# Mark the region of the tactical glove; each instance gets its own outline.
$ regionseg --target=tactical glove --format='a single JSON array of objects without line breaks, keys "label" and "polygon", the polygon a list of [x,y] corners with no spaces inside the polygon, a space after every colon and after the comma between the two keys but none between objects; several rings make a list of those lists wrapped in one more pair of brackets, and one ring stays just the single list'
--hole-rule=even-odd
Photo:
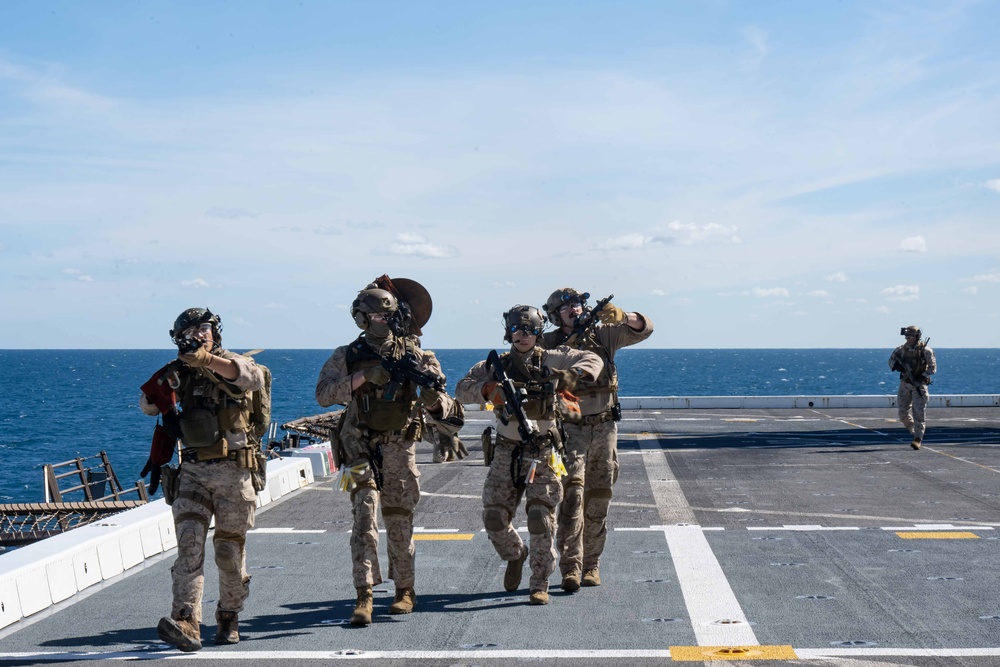
[{"label": "tactical glove", "polygon": [[391,379],[391,375],[388,370],[381,366],[373,366],[373,367],[366,369],[363,373],[365,380],[370,383],[377,386],[382,386],[388,383]]},{"label": "tactical glove", "polygon": [[504,400],[503,393],[498,383],[494,381],[490,381],[482,386],[481,393],[484,399],[495,405],[504,405]]},{"label": "tactical glove", "polygon": [[597,314],[597,317],[602,323],[612,325],[620,324],[626,322],[628,318],[627,314],[612,303],[608,302]]},{"label": "tactical glove", "polygon": [[570,369],[568,370],[553,370],[550,376],[546,379],[552,381],[554,385],[554,389],[558,392],[563,390],[572,391],[580,380],[581,376],[576,370]]},{"label": "tactical glove", "polygon": [[430,407],[434,406],[439,400],[441,396],[441,393],[434,389],[429,387],[420,387],[420,395],[425,406]]},{"label": "tactical glove", "polygon": [[190,367],[195,368],[202,367],[206,367],[212,362],[215,357],[209,351],[202,347],[192,352],[178,354],[178,359]]}]

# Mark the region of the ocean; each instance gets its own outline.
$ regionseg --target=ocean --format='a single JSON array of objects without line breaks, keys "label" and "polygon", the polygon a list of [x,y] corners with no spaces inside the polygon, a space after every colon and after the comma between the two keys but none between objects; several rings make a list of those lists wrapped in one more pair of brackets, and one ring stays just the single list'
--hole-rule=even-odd
[{"label": "ocean", "polygon": [[[170,350],[0,350],[0,503],[43,501],[43,466],[106,452],[122,485],[132,486],[147,458],[154,420],[138,410],[139,387],[176,353]],[[617,356],[622,396],[699,395],[895,394],[898,381],[886,366],[890,349],[755,349],[680,350],[639,348],[621,350]],[[330,350],[266,350],[255,357],[271,369],[273,377],[272,419],[280,423],[326,411],[315,403],[314,390],[318,373]],[[931,393],[948,394],[997,394],[1000,375],[1000,349],[935,349],[939,368]],[[486,357],[487,350],[445,349],[437,351],[451,391],[471,366]]]}]

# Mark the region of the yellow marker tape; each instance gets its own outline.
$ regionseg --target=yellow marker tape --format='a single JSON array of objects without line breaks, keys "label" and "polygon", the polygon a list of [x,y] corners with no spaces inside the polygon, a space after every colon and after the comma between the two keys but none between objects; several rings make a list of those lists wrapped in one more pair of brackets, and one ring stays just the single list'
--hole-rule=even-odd
[{"label": "yellow marker tape", "polygon": [[474,534],[470,533],[416,533],[412,536],[414,540],[435,541],[449,540],[464,541],[473,540]]},{"label": "yellow marker tape", "polygon": [[904,539],[977,539],[980,537],[973,533],[965,531],[954,531],[950,532],[946,531],[925,531],[923,532],[896,532],[897,536]]},{"label": "yellow marker tape", "polygon": [[794,660],[799,659],[791,646],[756,646],[669,646],[671,661],[697,661],[720,660]]}]

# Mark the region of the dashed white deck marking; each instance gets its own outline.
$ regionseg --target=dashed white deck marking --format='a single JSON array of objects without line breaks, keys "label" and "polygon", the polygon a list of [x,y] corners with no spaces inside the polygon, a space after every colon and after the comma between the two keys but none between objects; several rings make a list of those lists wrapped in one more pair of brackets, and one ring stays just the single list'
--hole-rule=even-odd
[{"label": "dashed white deck marking", "polygon": [[639,434],[637,438],[645,469],[658,513],[663,524],[685,523],[690,524],[696,523],[695,515],[687,501],[670,466],[665,453],[658,445],[658,435]]}]

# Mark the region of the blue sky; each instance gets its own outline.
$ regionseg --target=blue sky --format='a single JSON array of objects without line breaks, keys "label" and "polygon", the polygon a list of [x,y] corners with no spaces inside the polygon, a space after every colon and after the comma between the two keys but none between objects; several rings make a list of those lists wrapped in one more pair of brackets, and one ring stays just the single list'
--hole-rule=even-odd
[{"label": "blue sky", "polygon": [[187,306],[208,306],[222,316],[231,348],[334,348],[357,335],[347,309],[356,292],[381,273],[418,280],[430,290],[436,306],[423,340],[427,347],[501,347],[500,313],[518,302],[539,305],[558,287],[571,286],[648,315],[658,327],[648,347],[892,347],[901,325],[920,324],[935,347],[1000,347],[1000,85],[1000,2],[926,2],[214,2],[0,3],[0,348],[165,348],[172,319]]}]

